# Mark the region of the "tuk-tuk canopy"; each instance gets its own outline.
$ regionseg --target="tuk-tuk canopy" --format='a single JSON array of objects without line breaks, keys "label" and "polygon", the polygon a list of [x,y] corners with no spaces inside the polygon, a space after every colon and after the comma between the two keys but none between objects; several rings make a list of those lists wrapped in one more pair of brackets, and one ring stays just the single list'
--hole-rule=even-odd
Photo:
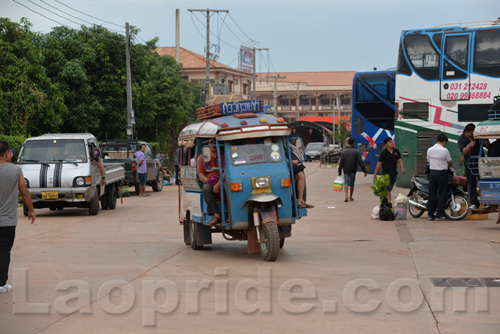
[{"label": "tuk-tuk canopy", "polygon": [[478,124],[475,128],[474,133],[474,138],[481,139],[496,139],[500,138],[500,120],[491,120],[483,122],[482,122]]},{"label": "tuk-tuk canopy", "polygon": [[179,140],[193,140],[198,137],[205,138],[216,138],[220,141],[233,140],[238,139],[274,136],[286,136],[290,135],[291,131],[287,123],[281,118],[277,118],[273,115],[262,113],[242,113],[232,115],[213,118],[202,121],[186,126],[179,134]]}]

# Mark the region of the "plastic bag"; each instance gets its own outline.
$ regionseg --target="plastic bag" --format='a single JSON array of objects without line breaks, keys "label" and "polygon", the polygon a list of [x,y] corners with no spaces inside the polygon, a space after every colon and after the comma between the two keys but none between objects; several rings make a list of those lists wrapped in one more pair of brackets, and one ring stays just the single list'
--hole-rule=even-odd
[{"label": "plastic bag", "polygon": [[372,210],[371,218],[375,220],[375,219],[379,219],[379,206],[375,206]]},{"label": "plastic bag", "polygon": [[388,203],[387,198],[384,198],[380,206],[379,213],[379,218],[380,220],[389,221],[393,221],[395,220],[395,216],[392,210],[389,206]]},{"label": "plastic bag", "polygon": [[343,177],[339,175],[335,180],[334,182],[333,189],[334,191],[338,191],[338,192],[342,191],[343,187],[344,181]]},{"label": "plastic bag", "polygon": [[399,193],[395,201],[396,204],[404,204],[408,203],[408,198],[402,194],[400,193]]}]

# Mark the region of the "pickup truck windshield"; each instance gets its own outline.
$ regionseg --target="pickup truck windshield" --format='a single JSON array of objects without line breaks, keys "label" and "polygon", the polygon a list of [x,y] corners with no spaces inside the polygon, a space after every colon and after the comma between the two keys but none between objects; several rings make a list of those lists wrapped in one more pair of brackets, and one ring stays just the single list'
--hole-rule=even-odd
[{"label": "pickup truck windshield", "polygon": [[230,155],[230,160],[232,165],[236,166],[253,164],[264,163],[275,163],[283,161],[283,154],[281,148],[281,146],[276,138],[272,137],[266,138],[251,138],[237,141],[229,145]]},{"label": "pickup truck windshield", "polygon": [[22,153],[19,159],[19,163],[23,164],[36,163],[51,163],[58,162],[69,163],[88,162],[88,156],[84,139],[51,139],[49,140],[32,140],[25,143]]}]

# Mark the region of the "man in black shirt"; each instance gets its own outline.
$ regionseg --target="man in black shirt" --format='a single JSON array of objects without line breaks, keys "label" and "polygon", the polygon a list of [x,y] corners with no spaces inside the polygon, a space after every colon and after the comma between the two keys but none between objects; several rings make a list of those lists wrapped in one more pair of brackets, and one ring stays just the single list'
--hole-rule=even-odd
[{"label": "man in black shirt", "polygon": [[479,208],[480,203],[479,203],[477,191],[478,170],[477,163],[477,157],[480,153],[480,144],[479,140],[474,140],[473,133],[475,129],[475,125],[469,122],[466,126],[462,134],[458,139],[458,146],[460,151],[464,156],[465,175],[467,180],[467,186],[471,205],[471,209],[475,209]]},{"label": "man in black shirt", "polygon": [[367,176],[367,172],[363,162],[359,153],[354,147],[355,140],[352,138],[348,138],[348,147],[342,152],[341,157],[339,162],[338,173],[339,177],[342,173],[342,170],[344,170],[344,181],[345,198],[344,202],[348,202],[348,188],[350,194],[349,199],[353,202],[353,194],[356,174],[358,165],[364,173],[365,178]]},{"label": "man in black shirt", "polygon": [[399,163],[401,168],[402,174],[405,174],[405,170],[400,152],[394,147],[394,143],[391,137],[384,138],[385,149],[380,153],[379,160],[376,167],[374,174],[374,181],[381,167],[383,174],[388,174],[390,178],[390,183],[387,187],[388,194],[387,197],[388,203],[391,203],[391,192],[395,183],[397,179],[397,164]]}]

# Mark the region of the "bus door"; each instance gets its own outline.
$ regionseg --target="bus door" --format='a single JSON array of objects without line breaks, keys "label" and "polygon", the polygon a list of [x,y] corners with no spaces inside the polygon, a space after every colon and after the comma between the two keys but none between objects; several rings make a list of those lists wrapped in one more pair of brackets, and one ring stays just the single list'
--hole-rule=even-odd
[{"label": "bus door", "polygon": [[440,97],[441,101],[450,101],[469,100],[470,94],[470,65],[471,33],[457,33],[453,34],[445,34],[442,46],[442,53],[440,71]]}]

